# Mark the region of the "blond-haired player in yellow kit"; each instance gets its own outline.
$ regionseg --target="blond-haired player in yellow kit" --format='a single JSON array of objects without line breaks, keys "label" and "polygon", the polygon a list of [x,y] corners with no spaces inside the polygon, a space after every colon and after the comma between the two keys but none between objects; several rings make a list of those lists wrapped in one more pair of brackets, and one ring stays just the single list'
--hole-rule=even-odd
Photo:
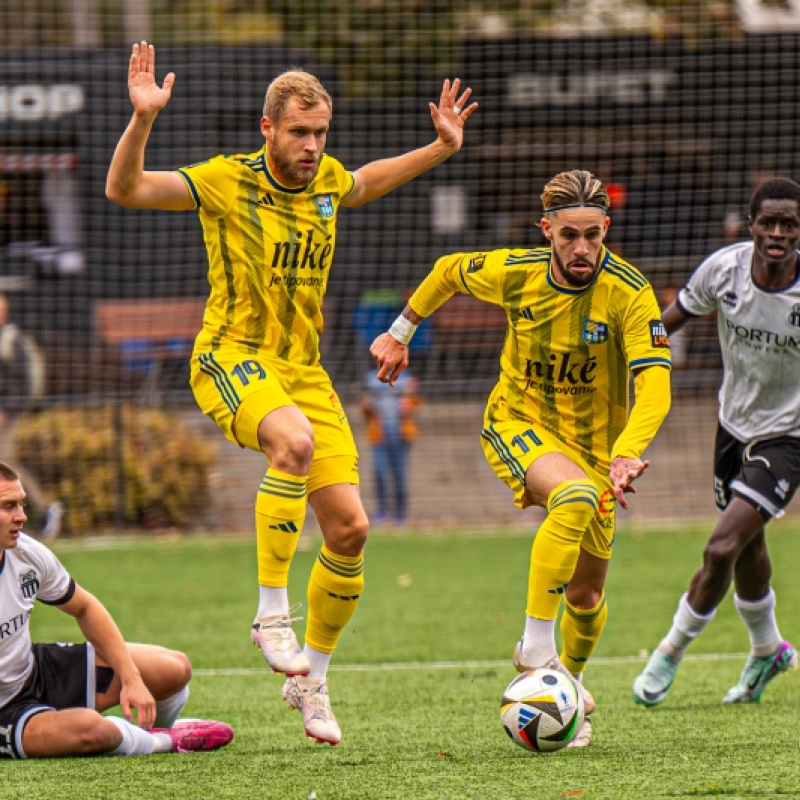
[{"label": "blond-haired player in yellow kit", "polygon": [[[464,122],[478,106],[467,103],[472,90],[460,91],[460,80],[445,80],[438,105],[429,104],[437,139],[427,146],[350,171],[324,152],[332,111],[331,97],[315,77],[299,69],[278,75],[267,90],[261,126],[265,144],[255,153],[219,157],[172,172],[144,171],[144,150],[155,118],[169,100],[175,76],[169,73],[160,88],[155,81],[155,48],[144,42],[133,46],[127,79],[134,115],[120,140],[109,168],[106,193],[110,200],[129,207],[198,211],[208,253],[210,294],[191,360],[191,384],[198,403],[234,443],[266,453],[269,464],[255,500],[259,603],[251,635],[271,669],[288,676],[282,693],[290,708],[302,710],[305,733],[320,742],[339,743],[342,734],[330,705],[326,678],[329,662],[342,630],[355,611],[364,585],[362,555],[369,525],[358,490],[357,452],[349,424],[329,378],[319,361],[319,338],[323,328],[322,304],[334,252],[338,206],[358,206],[376,199],[452,156],[462,146]],[[289,571],[309,502],[313,508],[324,539],[309,579],[305,645],[302,651],[293,631],[287,589]]]},{"label": "blond-haired player in yellow kit", "polygon": [[[542,506],[548,511],[532,545],[524,632],[514,652],[514,666],[520,671],[543,665],[575,676],[590,714],[595,703],[582,683],[583,670],[601,635],[608,614],[604,588],[615,528],[615,505],[629,506],[624,493],[636,491],[631,484],[650,464],[640,457],[670,409],[670,352],[654,292],[640,271],[607,250],[602,243],[609,225],[609,199],[604,185],[589,172],[574,170],[556,175],[544,188],[541,227],[551,246],[529,250],[501,249],[488,252],[457,253],[440,258],[389,331],[376,338],[371,347],[382,380],[393,384],[408,364],[408,343],[417,325],[457,291],[503,307],[508,315],[507,335],[500,360],[501,375],[486,405],[482,434],[483,451],[494,472],[512,489],[517,507]],[[563,596],[566,602],[561,622],[562,650],[556,653],[555,625]],[[586,746],[592,737],[589,717],[571,746]],[[629,414],[629,376],[634,375],[635,402]]]}]

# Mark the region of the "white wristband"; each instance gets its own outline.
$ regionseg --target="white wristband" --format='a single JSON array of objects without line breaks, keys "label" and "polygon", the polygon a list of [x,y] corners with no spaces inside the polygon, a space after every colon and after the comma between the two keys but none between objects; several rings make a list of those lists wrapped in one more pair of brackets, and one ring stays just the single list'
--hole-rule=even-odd
[{"label": "white wristband", "polygon": [[406,345],[410,342],[418,326],[401,314],[392,324],[388,332],[399,342]]}]

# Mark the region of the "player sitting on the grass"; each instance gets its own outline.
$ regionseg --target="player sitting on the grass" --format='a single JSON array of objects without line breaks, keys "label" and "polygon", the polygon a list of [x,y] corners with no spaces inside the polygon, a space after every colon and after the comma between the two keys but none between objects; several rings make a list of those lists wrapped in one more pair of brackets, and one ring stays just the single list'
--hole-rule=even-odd
[{"label": "player sitting on the grass", "polygon": [[750,200],[749,225],[753,240],[724,247],[705,259],[662,316],[668,334],[678,330],[690,319],[715,311],[724,367],[715,450],[714,487],[716,502],[721,515],[705,547],[703,562],[678,604],[672,626],[633,685],[634,702],[651,707],[665,701],[685,650],[713,618],[733,581],[735,592],[732,601],[749,632],[751,652],[738,681],[723,697],[724,704],[757,702],[771,679],[797,665],[797,651],[779,632],[775,614],[775,594],[770,585],[772,569],[764,531],[771,517],[781,516],[800,485],[800,347],[800,185],[780,176],[761,183]]},{"label": "player sitting on the grass", "polygon": [[[23,533],[25,493],[17,472],[0,461],[0,758],[18,758],[111,755],[142,755],[165,752],[188,752],[218,749],[233,740],[233,729],[225,723],[212,720],[177,719],[188,698],[191,666],[185,654],[153,645],[126,643],[108,611],[95,597],[78,585],[48,548]],[[72,615],[88,641],[82,644],[32,644],[29,621],[36,599]],[[120,704],[125,717],[101,716],[101,712]],[[135,710],[139,725],[133,724]]]}]

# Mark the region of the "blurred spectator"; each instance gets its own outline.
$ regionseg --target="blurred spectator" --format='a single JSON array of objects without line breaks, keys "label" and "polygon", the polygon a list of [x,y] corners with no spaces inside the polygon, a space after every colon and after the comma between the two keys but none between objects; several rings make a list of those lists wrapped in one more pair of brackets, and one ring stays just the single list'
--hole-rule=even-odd
[{"label": "blurred spectator", "polygon": [[361,411],[368,423],[367,440],[371,445],[377,509],[373,522],[379,525],[393,520],[396,524],[404,524],[408,516],[408,460],[411,443],[416,439],[418,433],[414,415],[421,402],[417,390],[417,378],[403,372],[394,387],[379,381],[373,370],[366,374],[365,385],[366,392],[360,404]]},{"label": "blurred spectator", "polygon": [[[10,459],[13,455],[15,427],[19,417],[23,412],[35,410],[44,392],[45,361],[36,343],[15,324],[9,321],[9,301],[5,294],[0,294],[0,459]],[[20,468],[29,503],[44,522],[40,535],[41,539],[52,539],[59,533],[63,508],[60,503],[50,501],[46,493],[30,473]]]}]

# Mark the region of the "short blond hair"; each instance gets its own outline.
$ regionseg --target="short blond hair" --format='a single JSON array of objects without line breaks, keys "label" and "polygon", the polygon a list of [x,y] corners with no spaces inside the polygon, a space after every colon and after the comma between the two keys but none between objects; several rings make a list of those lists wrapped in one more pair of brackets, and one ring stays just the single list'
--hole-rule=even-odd
[{"label": "short blond hair", "polygon": [[0,480],[4,480],[10,482],[15,482],[20,480],[19,474],[9,465],[3,462],[0,462]]},{"label": "short blond hair", "polygon": [[263,116],[268,118],[274,123],[279,122],[286,112],[289,101],[292,97],[297,97],[305,109],[324,101],[332,114],[333,104],[330,96],[319,80],[311,74],[299,68],[295,68],[282,73],[271,82],[267,90],[263,110]]},{"label": "short blond hair", "polygon": [[585,170],[578,169],[560,173],[550,180],[545,186],[541,196],[544,213],[548,213],[571,207],[594,207],[606,212],[610,205],[610,200],[606,189],[602,182],[591,173]]}]

